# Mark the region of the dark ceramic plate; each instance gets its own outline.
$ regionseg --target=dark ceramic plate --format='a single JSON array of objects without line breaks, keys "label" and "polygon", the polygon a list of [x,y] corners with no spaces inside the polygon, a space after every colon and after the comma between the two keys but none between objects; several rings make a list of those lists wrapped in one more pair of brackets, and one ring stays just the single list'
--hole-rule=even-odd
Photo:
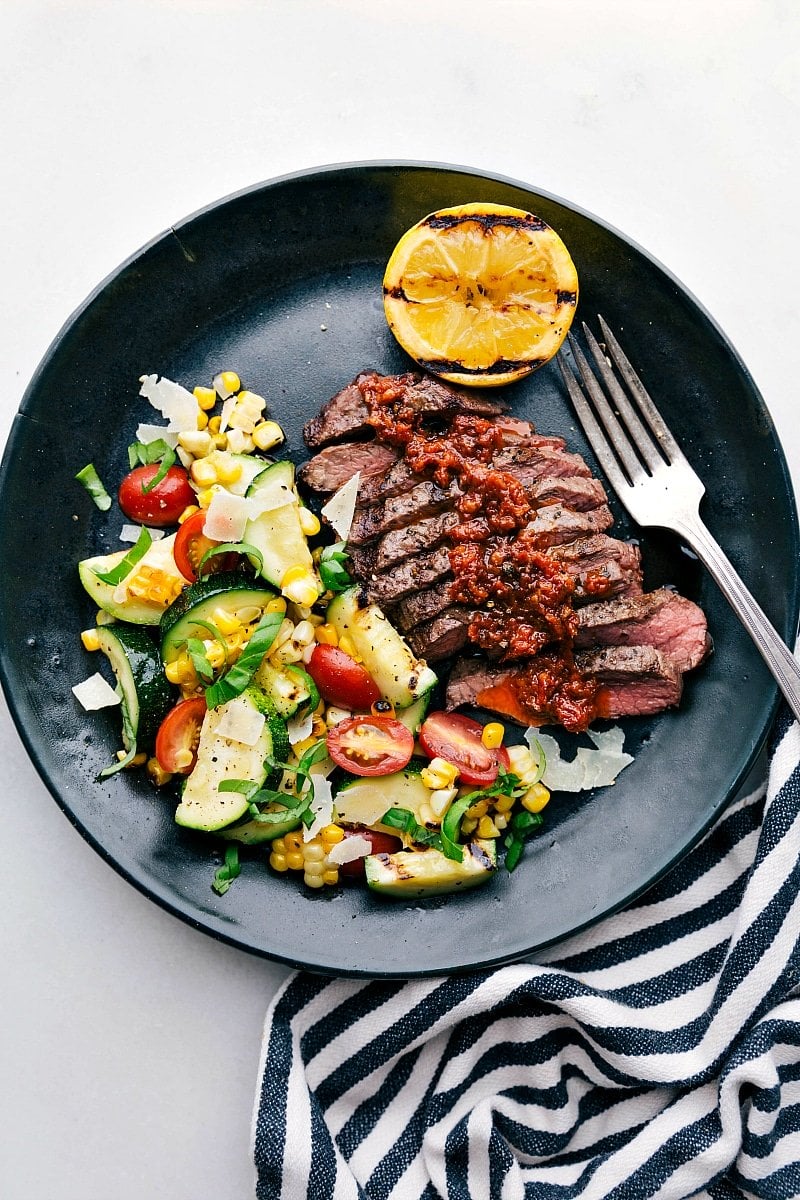
[{"label": "dark ceramic plate", "polygon": [[[118,871],[161,905],[214,936],[281,962],[342,974],[404,976],[441,973],[516,960],[587,925],[642,892],[692,846],[736,790],[764,740],[776,707],[776,687],[710,579],[671,537],[653,531],[642,535],[647,584],[674,583],[706,609],[716,648],[711,660],[689,679],[680,711],[626,722],[626,745],[637,757],[612,789],[552,801],[544,834],[530,845],[515,875],[499,874],[486,888],[447,900],[388,902],[359,889],[319,895],[271,875],[258,858],[248,858],[234,887],[221,899],[209,887],[219,852],[214,842],[175,827],[169,802],[135,772],[96,782],[119,742],[118,713],[84,714],[72,697],[70,686],[98,668],[97,659],[82,651],[78,632],[93,621],[93,606],[78,584],[77,560],[119,546],[120,512],[98,513],[73,476],[89,460],[112,487],[127,469],[126,447],[150,407],[137,396],[139,375],[153,371],[192,385],[229,366],[268,398],[272,412],[288,431],[291,456],[302,460],[301,423],[362,367],[399,371],[410,365],[385,326],[381,294],[382,269],[401,232],[431,210],[478,198],[533,209],[559,231],[573,254],[581,282],[580,315],[591,321],[599,310],[617,332],[708,489],[706,520],[784,638],[792,638],[798,616],[798,534],[790,481],[775,431],[755,386],[721,331],[673,277],[627,239],[569,204],[516,183],[454,168],[411,164],[369,164],[320,170],[260,185],[193,216],[153,241],[103,283],[60,333],[25,395],[2,464],[0,515],[0,666],[10,709],[34,763],[69,819]],[[556,367],[551,364],[507,392],[515,410],[592,459],[570,410]],[[636,534],[619,512],[621,535]]]}]

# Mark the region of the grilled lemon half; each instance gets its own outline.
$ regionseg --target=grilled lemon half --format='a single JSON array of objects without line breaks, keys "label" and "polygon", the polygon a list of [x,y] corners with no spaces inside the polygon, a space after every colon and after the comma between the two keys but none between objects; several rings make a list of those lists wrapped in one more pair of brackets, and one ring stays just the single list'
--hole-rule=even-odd
[{"label": "grilled lemon half", "polygon": [[492,203],[471,203],[430,213],[403,235],[391,255],[384,276],[384,305],[388,324],[401,346],[426,370],[454,383],[485,387],[504,385],[535,370],[554,356],[571,326],[578,298],[578,280],[575,266],[561,237],[540,218],[524,210]]}]

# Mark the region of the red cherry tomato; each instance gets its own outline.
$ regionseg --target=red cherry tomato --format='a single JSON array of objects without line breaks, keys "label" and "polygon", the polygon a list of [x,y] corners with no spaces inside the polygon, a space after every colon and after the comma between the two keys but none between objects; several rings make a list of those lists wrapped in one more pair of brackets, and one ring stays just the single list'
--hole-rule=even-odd
[{"label": "red cherry tomato", "polygon": [[354,710],[368,710],[380,697],[380,690],[364,667],[343,651],[331,645],[317,644],[306,667],[321,695],[327,702]]},{"label": "red cherry tomato", "polygon": [[196,762],[200,731],[207,708],[205,698],[200,696],[181,700],[167,713],[157,733],[155,747],[155,756],[163,769],[169,772],[182,775],[189,775]]},{"label": "red cherry tomato", "polygon": [[[384,832],[372,830],[366,827],[357,826],[343,830],[346,838],[359,835],[371,843],[370,854],[393,853],[402,848],[402,840]],[[364,875],[364,857],[339,865],[339,872],[340,878],[351,879],[361,879]]]},{"label": "red cherry tomato", "polygon": [[118,498],[121,509],[129,518],[143,524],[157,527],[174,525],[186,507],[196,502],[196,496],[190,484],[187,472],[182,467],[172,466],[164,477],[152,490],[145,492],[142,488],[154,478],[160,468],[158,463],[134,468],[123,480],[119,489]]},{"label": "red cherry tomato", "polygon": [[345,719],[328,732],[327,741],[329,755],[337,764],[353,774],[364,776],[376,776],[390,774],[402,769],[410,760],[414,747],[414,739],[409,729],[399,721],[389,717],[364,715]]},{"label": "red cherry tomato", "polygon": [[481,738],[483,727],[477,722],[459,714],[436,712],[429,715],[420,729],[419,737],[422,747],[430,757],[441,757],[459,768],[461,782],[468,784],[487,786],[496,780],[500,764],[507,770],[510,764],[506,748],[489,749],[483,745]]},{"label": "red cherry tomato", "polygon": [[[176,564],[182,575],[190,582],[196,582],[198,575],[198,569],[204,554],[220,543],[205,536],[204,530],[206,511],[199,510],[188,518],[178,529],[173,548],[173,554]],[[211,557],[203,567],[204,574],[233,569],[237,566],[237,555],[229,553]]]}]

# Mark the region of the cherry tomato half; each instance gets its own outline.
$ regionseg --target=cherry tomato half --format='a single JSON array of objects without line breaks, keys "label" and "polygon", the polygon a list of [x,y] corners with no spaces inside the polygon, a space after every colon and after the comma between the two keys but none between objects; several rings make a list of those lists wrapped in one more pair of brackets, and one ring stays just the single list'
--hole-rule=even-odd
[{"label": "cherry tomato half", "polygon": [[459,768],[461,781],[467,784],[486,786],[495,781],[501,763],[507,770],[510,764],[506,748],[489,749],[483,745],[481,738],[483,727],[477,722],[462,715],[435,711],[427,717],[420,730],[419,738],[423,748],[430,757],[441,757]]},{"label": "cherry tomato half", "polygon": [[[402,849],[402,841],[394,836],[381,831],[377,831],[361,826],[356,826],[344,830],[345,838],[356,836],[361,836],[371,844],[370,854],[393,853]],[[349,879],[361,879],[365,875],[364,858],[359,858],[339,865],[339,872],[340,878]]]},{"label": "cherry tomato half", "polygon": [[[199,565],[204,555],[212,548],[220,543],[205,536],[204,529],[206,514],[205,510],[199,510],[187,519],[178,529],[173,548],[173,555],[177,566],[182,575],[190,582],[196,582]],[[227,553],[208,559],[203,569],[204,574],[226,570],[233,570],[237,565],[237,554]]]},{"label": "cherry tomato half", "polygon": [[176,466],[170,467],[163,479],[148,493],[142,490],[154,477],[160,468],[158,463],[149,465],[136,467],[125,476],[119,488],[118,498],[121,509],[129,518],[143,524],[158,527],[174,525],[186,507],[196,502],[195,494],[190,484],[187,472],[181,467]]},{"label": "cherry tomato half", "polygon": [[354,710],[368,710],[381,696],[380,690],[364,667],[339,648],[325,644],[317,644],[307,665],[307,669],[322,696],[327,702]]},{"label": "cherry tomato half", "polygon": [[155,756],[163,769],[169,772],[182,775],[189,775],[196,762],[200,731],[207,708],[204,697],[198,696],[181,700],[167,713],[157,733],[155,747]]},{"label": "cherry tomato half", "polygon": [[390,774],[403,768],[410,760],[414,747],[414,739],[409,729],[399,721],[390,717],[364,715],[347,718],[330,730],[327,736],[328,752],[333,761],[353,774],[364,776],[376,776]]}]

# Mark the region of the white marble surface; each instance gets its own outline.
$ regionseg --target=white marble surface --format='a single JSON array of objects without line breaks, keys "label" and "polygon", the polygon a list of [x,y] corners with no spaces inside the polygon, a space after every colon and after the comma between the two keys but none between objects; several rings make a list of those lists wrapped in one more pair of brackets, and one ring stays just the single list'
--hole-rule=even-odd
[{"label": "white marble surface", "polygon": [[[797,130],[800,11],[792,0],[576,0],[561,6],[530,0],[165,0],[4,0],[0,8],[2,283],[0,290],[0,442],[4,440],[27,382],[58,328],[94,285],[142,243],[174,221],[234,189],[292,170],[331,162],[395,158],[460,163],[509,175],[564,197],[622,229],[670,268],[713,314],[737,347],[769,404],[796,481],[800,476],[797,382],[800,366]],[[248,1131],[263,1013],[285,972],[197,934],[147,901],[99,860],[61,815],[28,761],[3,704],[0,713],[4,897],[1,918],[0,1193],[6,1200],[182,1200],[232,1200],[253,1194]]]}]

